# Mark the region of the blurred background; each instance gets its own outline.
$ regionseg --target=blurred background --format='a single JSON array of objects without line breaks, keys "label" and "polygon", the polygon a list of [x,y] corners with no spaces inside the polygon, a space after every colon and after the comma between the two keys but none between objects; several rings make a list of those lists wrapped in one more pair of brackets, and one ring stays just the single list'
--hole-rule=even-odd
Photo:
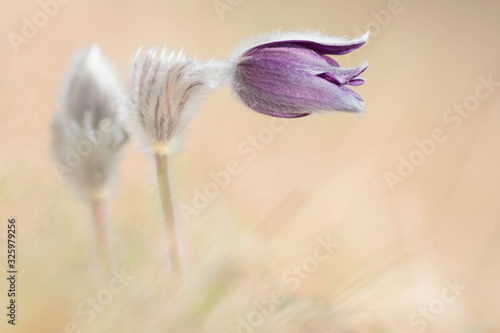
[{"label": "blurred background", "polygon": [[[1,332],[408,332],[500,332],[500,241],[500,130],[500,48],[497,42],[500,30],[499,1],[441,1],[379,0],[375,1],[193,0],[136,0],[1,1],[0,22],[0,243],[3,273],[6,269],[6,219],[14,215],[18,221],[18,310],[16,326],[6,324],[7,280],[0,278]],[[229,161],[237,161],[242,170],[202,208],[184,216],[183,229],[189,250],[190,277],[181,290],[170,290],[165,272],[165,242],[151,158],[135,142],[127,145],[112,206],[112,243],[121,273],[131,278],[120,292],[110,294],[92,263],[92,226],[87,206],[76,199],[70,187],[58,178],[50,159],[50,117],[59,106],[59,86],[75,52],[98,42],[106,56],[115,63],[127,88],[132,58],[139,47],[166,46],[170,49],[184,48],[187,55],[202,60],[225,59],[239,42],[253,35],[275,30],[318,29],[332,35],[357,36],[370,29],[370,43],[352,54],[334,58],[343,66],[355,66],[368,59],[367,83],[355,89],[365,100],[367,112],[361,117],[343,113],[329,113],[291,120],[250,155],[240,153],[250,138],[269,133],[271,119],[245,108],[225,86],[208,96],[192,122],[184,151],[172,160],[175,207],[194,207],[195,195],[213,181],[211,175],[223,171]],[[34,31],[23,26],[38,21]],[[320,246],[323,250],[321,260],[315,255]],[[332,241],[335,247],[321,247]]]}]

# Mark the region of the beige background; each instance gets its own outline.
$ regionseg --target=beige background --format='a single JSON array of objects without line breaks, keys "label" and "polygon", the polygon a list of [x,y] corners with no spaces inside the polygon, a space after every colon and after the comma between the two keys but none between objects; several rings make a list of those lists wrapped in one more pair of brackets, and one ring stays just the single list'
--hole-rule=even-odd
[{"label": "beige background", "polygon": [[[372,13],[388,9],[390,1],[325,1],[243,0],[219,17],[211,0],[109,0],[71,0],[16,52],[9,42],[8,33],[20,34],[24,16],[29,19],[41,9],[36,1],[1,1],[0,15],[0,234],[5,235],[7,217],[16,216],[19,221],[19,326],[8,327],[2,310],[0,328],[9,332],[63,332],[67,321],[76,321],[84,332],[237,332],[238,316],[244,317],[256,310],[253,302],[277,287],[290,297],[287,305],[275,310],[254,332],[334,332],[339,325],[355,332],[418,332],[408,321],[413,312],[437,299],[447,280],[457,279],[468,288],[428,326],[426,332],[498,332],[500,300],[500,226],[500,130],[500,92],[494,92],[455,130],[442,118],[446,111],[475,93],[480,77],[500,80],[499,1],[401,1],[399,14],[393,14],[382,27]],[[248,163],[236,147],[269,125],[270,119],[241,106],[226,86],[210,95],[191,124],[185,151],[173,160],[177,203],[191,204],[194,188],[202,189],[210,180],[210,172],[222,171],[229,160],[240,160],[243,170],[186,228],[194,273],[184,293],[171,296],[164,274],[164,249],[152,168],[147,157],[135,143],[128,146],[120,171],[117,195],[113,203],[113,243],[122,267],[136,279],[88,324],[76,314],[77,305],[98,293],[100,284],[90,260],[91,229],[85,204],[75,201],[72,191],[56,177],[48,155],[50,141],[49,120],[58,105],[57,94],[61,79],[75,52],[97,42],[119,70],[126,85],[132,58],[139,46],[166,46],[171,49],[185,48],[187,54],[205,60],[215,57],[224,59],[238,42],[252,35],[277,29],[324,29],[328,34],[354,36],[368,28],[373,30],[369,44],[351,56],[335,57],[344,66],[352,66],[368,59],[367,83],[355,90],[366,99],[367,113],[361,117],[333,112],[294,120]],[[318,236],[330,236],[340,244],[339,250],[301,283],[300,289],[290,292],[280,275],[312,254]],[[407,158],[417,147],[414,141],[428,139],[436,128],[442,129],[448,138],[392,192],[383,174],[397,171],[400,156]],[[5,309],[7,285],[2,277],[0,285],[0,308]],[[1,240],[2,272],[5,268],[5,239]]]}]

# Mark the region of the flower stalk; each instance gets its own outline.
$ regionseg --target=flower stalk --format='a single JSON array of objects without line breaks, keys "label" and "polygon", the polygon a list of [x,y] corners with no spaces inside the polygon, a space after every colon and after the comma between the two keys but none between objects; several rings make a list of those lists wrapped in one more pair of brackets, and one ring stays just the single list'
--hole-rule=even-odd
[{"label": "flower stalk", "polygon": [[199,103],[207,93],[216,88],[217,84],[213,79],[220,71],[212,69],[213,63],[205,64],[192,59],[187,59],[182,51],[178,52],[174,51],[167,53],[164,47],[158,54],[157,49],[152,48],[143,56],[138,52],[134,60],[131,83],[130,107],[125,110],[124,120],[128,127],[129,133],[137,138],[153,156],[157,176],[159,195],[166,232],[169,270],[175,281],[182,277],[183,262],[181,257],[183,244],[178,222],[175,218],[172,201],[172,184],[169,175],[170,168],[169,159],[180,151],[184,141],[185,133],[191,119],[197,111]]},{"label": "flower stalk", "polygon": [[[171,181],[170,183],[168,156],[163,149],[157,149],[154,156],[155,158],[156,171],[161,207],[167,235],[167,241],[170,271],[175,276],[182,276],[182,266],[180,254],[180,242],[178,229],[175,220],[172,200]],[[158,145],[160,148],[162,145]]]},{"label": "flower stalk", "polygon": [[114,187],[117,176],[117,166],[121,158],[124,145],[129,139],[117,118],[117,109],[122,97],[123,91],[113,64],[106,59],[98,46],[95,45],[88,49],[77,53],[62,86],[62,94],[60,98],[60,109],[54,113],[51,125],[53,139],[52,146],[53,165],[59,176],[69,181],[78,197],[90,208],[94,240],[94,252],[103,277],[107,277],[116,265],[109,237],[109,217],[108,210],[109,200],[113,197]]},{"label": "flower stalk", "polygon": [[102,272],[103,270],[103,275],[108,275],[108,273],[116,269],[116,261],[112,249],[109,230],[109,212],[108,201],[103,198],[90,200],[91,213],[94,226],[94,238],[96,245],[95,247],[97,260]]}]

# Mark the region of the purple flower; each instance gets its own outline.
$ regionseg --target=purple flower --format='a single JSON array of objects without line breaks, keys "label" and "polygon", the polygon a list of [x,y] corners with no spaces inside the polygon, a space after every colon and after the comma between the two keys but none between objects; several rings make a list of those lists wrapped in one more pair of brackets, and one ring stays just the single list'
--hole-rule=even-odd
[{"label": "purple flower", "polygon": [[364,111],[364,100],[347,86],[359,86],[366,81],[358,76],[367,69],[367,63],[354,68],[343,68],[334,60],[326,55],[344,55],[362,46],[368,38],[368,33],[354,40],[332,37],[326,37],[318,34],[304,33],[291,33],[262,36],[248,44],[243,45],[236,51],[230,66],[230,82],[235,92],[246,105],[258,112],[275,117],[294,118],[306,116],[314,112],[334,110],[360,113]]}]

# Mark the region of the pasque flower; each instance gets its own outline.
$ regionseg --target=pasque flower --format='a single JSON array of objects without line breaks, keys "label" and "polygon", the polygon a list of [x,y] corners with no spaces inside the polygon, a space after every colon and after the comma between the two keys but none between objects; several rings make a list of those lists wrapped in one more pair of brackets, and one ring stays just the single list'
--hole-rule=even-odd
[{"label": "pasque flower", "polygon": [[56,170],[72,182],[81,196],[88,200],[101,199],[96,197],[107,196],[112,192],[111,184],[116,173],[117,164],[121,156],[123,145],[127,140],[127,136],[118,119],[117,111],[123,94],[122,88],[116,72],[113,66],[102,54],[98,46],[94,45],[90,49],[77,53],[63,83],[60,101],[60,110],[54,113],[52,120],[52,128],[53,140],[52,149]]},{"label": "pasque flower", "polygon": [[230,60],[228,78],[233,89],[243,102],[248,106],[258,112],[275,117],[293,118],[305,116],[317,111],[331,111],[364,112],[364,100],[348,87],[362,85],[365,81],[358,76],[368,68],[366,63],[354,68],[343,68],[333,59],[327,55],[344,55],[362,46],[368,38],[368,33],[358,38],[351,40],[341,38],[324,36],[316,33],[279,33],[258,37],[239,46]]},{"label": "pasque flower", "polygon": [[62,93],[60,99],[60,110],[54,113],[51,126],[53,135],[52,150],[55,168],[72,182],[78,193],[90,206],[94,224],[95,238],[95,245],[103,273],[109,273],[116,263],[109,239],[108,200],[113,191],[113,183],[117,173],[117,164],[121,157],[123,148],[128,138],[118,119],[117,112],[123,97],[123,91],[117,74],[112,63],[105,58],[96,44],[89,49],[77,53],[62,85]]},{"label": "pasque flower", "polygon": [[129,107],[125,115],[128,124],[129,132],[134,134],[154,155],[158,184],[159,195],[166,227],[169,258],[168,267],[174,279],[182,275],[182,243],[172,204],[172,192],[170,176],[170,157],[177,152],[182,142],[183,135],[190,120],[197,110],[198,103],[210,90],[216,88],[217,83],[214,79],[218,71],[212,62],[204,64],[194,60],[187,59],[182,51],[166,53],[165,48],[158,54],[156,49],[152,48],[142,58],[140,49],[134,60],[132,74],[132,88]]},{"label": "pasque flower", "polygon": [[194,60],[187,59],[182,51],[166,53],[165,48],[158,54],[157,49],[152,48],[142,58],[140,49],[136,56],[133,65],[132,78],[131,105],[125,117],[129,126],[129,132],[135,134],[146,146],[151,147],[155,150],[165,150],[164,153],[171,153],[179,148],[180,139],[189,122],[196,111],[199,102],[208,92],[217,86],[216,81],[211,79],[212,65],[204,64]]}]

